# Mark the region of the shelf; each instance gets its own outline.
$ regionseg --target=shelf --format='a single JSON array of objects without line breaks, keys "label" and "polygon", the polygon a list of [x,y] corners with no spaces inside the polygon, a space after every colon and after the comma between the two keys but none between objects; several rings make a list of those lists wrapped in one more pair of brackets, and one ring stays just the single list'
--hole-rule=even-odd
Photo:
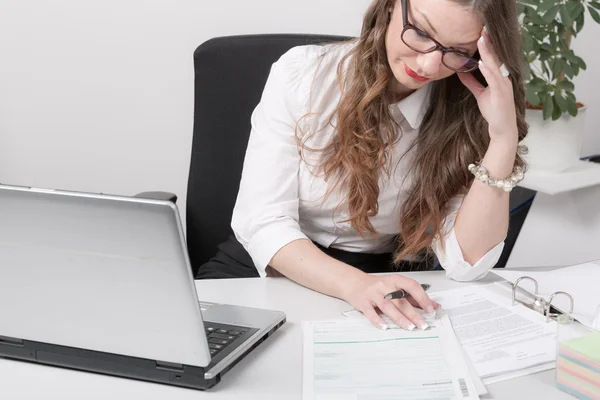
[{"label": "shelf", "polygon": [[579,161],[574,166],[565,171],[558,173],[531,169],[525,174],[525,178],[520,182],[518,186],[533,190],[550,195],[566,192],[596,185],[600,185],[600,164],[587,161]]}]

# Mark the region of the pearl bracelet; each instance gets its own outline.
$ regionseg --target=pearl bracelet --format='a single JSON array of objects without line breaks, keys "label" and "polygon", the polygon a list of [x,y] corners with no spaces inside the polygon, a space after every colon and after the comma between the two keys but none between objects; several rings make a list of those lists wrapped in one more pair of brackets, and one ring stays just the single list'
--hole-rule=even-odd
[{"label": "pearl bracelet", "polygon": [[488,172],[485,167],[481,166],[481,162],[474,164],[470,164],[467,169],[479,180],[484,183],[492,187],[496,187],[501,188],[506,192],[510,192],[519,182],[523,180],[524,176],[524,172],[523,168],[519,166],[515,166],[511,175],[503,179],[499,179],[489,176]]}]

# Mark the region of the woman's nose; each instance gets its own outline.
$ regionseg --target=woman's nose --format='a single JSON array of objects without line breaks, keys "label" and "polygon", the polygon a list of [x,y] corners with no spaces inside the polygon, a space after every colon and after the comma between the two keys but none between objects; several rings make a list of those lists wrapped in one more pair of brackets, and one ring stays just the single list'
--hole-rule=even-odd
[{"label": "woman's nose", "polygon": [[440,51],[434,51],[430,53],[425,53],[420,55],[418,60],[418,64],[421,68],[421,71],[416,72],[426,77],[432,78],[438,75],[441,67],[443,66],[442,61],[443,53]]}]

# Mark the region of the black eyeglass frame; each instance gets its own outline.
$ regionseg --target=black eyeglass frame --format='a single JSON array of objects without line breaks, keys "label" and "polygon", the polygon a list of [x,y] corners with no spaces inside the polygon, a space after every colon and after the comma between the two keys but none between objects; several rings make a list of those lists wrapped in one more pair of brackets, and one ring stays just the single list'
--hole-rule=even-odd
[{"label": "black eyeglass frame", "polygon": [[[429,35],[412,24],[408,20],[408,0],[401,0],[401,4],[403,16],[403,30],[401,34],[401,39],[406,46],[417,52],[425,54],[440,50],[442,53],[442,63],[446,68],[459,73],[464,73],[471,72],[477,69],[479,65],[479,59],[473,57],[457,49],[451,47],[447,47],[443,45]],[[410,29],[415,30],[419,35],[432,41],[436,45],[432,49],[424,51],[422,50],[416,49],[407,43],[404,38],[405,33]],[[443,61],[447,53],[455,53],[474,62],[474,66],[472,68],[464,70],[457,69],[449,66]]]}]

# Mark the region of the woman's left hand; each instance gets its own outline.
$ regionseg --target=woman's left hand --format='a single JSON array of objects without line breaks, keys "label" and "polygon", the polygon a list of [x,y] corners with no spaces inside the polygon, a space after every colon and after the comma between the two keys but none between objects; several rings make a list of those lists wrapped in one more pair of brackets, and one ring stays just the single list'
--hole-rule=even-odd
[{"label": "woman's left hand", "polygon": [[479,69],[488,83],[487,87],[481,85],[471,73],[458,73],[459,78],[466,87],[472,92],[476,99],[480,110],[489,125],[490,140],[517,141],[518,135],[516,120],[516,114],[512,82],[509,77],[503,77],[500,69],[502,62],[498,60],[485,29],[477,43],[481,60],[479,64]]}]

